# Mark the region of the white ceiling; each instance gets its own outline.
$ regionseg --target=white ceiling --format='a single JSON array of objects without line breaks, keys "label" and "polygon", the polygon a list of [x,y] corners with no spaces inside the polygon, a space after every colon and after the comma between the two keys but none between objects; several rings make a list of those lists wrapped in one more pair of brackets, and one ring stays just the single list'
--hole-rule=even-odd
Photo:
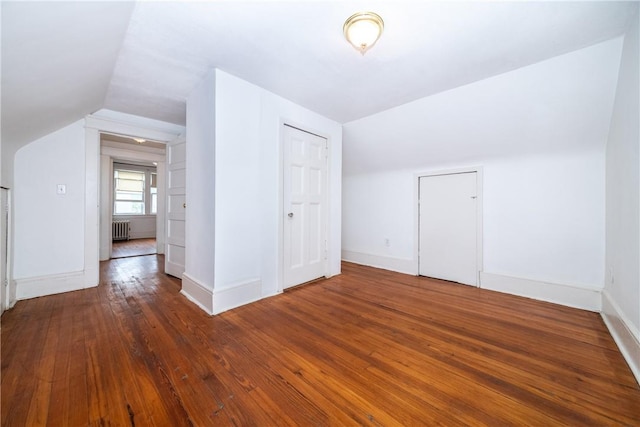
[{"label": "white ceiling", "polygon": [[[622,35],[637,2],[442,2],[420,1],[235,1],[197,2],[28,2],[2,2],[2,140],[21,145],[103,107],[113,110],[185,125],[185,98],[210,67],[217,67],[339,122],[346,123],[442,91],[502,73]],[[379,43],[363,57],[344,40],[341,27],[345,19],[358,10],[374,10],[385,19],[385,31]]]}]

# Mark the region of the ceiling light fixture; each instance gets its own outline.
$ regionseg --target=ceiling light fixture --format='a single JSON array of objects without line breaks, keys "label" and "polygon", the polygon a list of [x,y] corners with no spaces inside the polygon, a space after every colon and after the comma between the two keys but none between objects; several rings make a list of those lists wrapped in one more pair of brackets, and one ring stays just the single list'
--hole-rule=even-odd
[{"label": "ceiling light fixture", "polygon": [[382,34],[384,27],[384,23],[381,17],[375,13],[371,12],[360,12],[353,15],[346,20],[343,29],[345,37],[349,43],[353,45],[363,55],[375,44]]},{"label": "ceiling light fixture", "polygon": [[146,139],[140,138],[139,138],[133,137],[135,138],[131,138],[135,141],[140,144],[144,143],[145,141],[146,143]]}]

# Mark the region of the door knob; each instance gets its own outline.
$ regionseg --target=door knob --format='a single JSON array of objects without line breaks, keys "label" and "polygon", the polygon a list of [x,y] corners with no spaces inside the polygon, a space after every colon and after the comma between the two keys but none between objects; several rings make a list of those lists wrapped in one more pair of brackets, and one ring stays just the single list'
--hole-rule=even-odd
[{"label": "door knob", "polygon": [[289,214],[288,212],[288,217],[291,218],[295,215],[291,212]]}]

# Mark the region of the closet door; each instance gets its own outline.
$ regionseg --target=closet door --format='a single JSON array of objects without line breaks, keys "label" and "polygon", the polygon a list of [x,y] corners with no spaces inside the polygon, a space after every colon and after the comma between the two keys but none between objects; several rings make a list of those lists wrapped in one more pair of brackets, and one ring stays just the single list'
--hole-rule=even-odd
[{"label": "closet door", "polygon": [[421,177],[419,181],[419,274],[425,276],[476,286],[478,278],[477,253],[477,215],[476,172],[450,174]]}]

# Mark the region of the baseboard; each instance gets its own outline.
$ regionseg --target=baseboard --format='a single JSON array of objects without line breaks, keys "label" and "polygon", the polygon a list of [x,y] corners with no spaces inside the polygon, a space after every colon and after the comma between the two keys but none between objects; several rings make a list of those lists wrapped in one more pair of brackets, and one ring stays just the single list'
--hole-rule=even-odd
[{"label": "baseboard", "polygon": [[596,312],[600,312],[602,304],[601,289],[545,282],[522,278],[506,276],[492,273],[480,272],[480,287],[486,289],[530,298],[538,300],[550,302],[562,305]]},{"label": "baseboard", "polygon": [[183,273],[182,278],[182,288],[180,292],[183,295],[190,301],[195,304],[209,315],[213,315],[213,294],[212,290],[205,286],[195,279],[190,276],[186,273]]},{"label": "baseboard", "polygon": [[630,368],[638,383],[640,384],[640,333],[621,310],[617,303],[611,297],[605,289],[602,293],[602,310],[601,315],[613,338]]},{"label": "baseboard", "polygon": [[415,261],[412,259],[399,258],[376,255],[353,251],[343,250],[342,253],[342,260],[345,261],[367,266],[375,267],[406,274],[416,275],[415,266]]},{"label": "baseboard", "polygon": [[156,234],[155,231],[149,232],[150,231],[143,232],[139,232],[131,231],[130,234],[129,238],[130,240],[152,238],[156,238]]},{"label": "baseboard", "polygon": [[21,300],[56,294],[84,289],[97,286],[93,281],[88,279],[84,271],[66,273],[26,278],[19,278],[14,280],[16,289],[16,299]]},{"label": "baseboard", "polygon": [[215,289],[213,295],[213,314],[218,314],[231,309],[262,299],[261,290],[261,280],[258,278],[234,284],[221,289]]}]

